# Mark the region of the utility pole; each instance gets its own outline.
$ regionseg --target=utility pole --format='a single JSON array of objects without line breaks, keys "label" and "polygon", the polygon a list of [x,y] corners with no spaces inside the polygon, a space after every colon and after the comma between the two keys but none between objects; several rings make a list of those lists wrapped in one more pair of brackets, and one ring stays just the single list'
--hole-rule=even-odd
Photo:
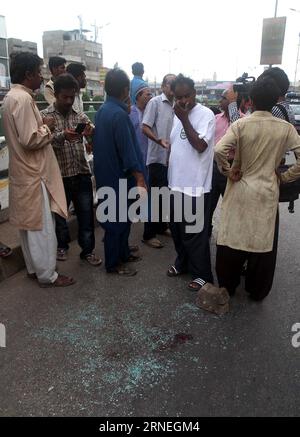
[{"label": "utility pole", "polygon": [[[299,39],[297,55],[296,66],[295,70],[294,87],[296,91],[297,80],[298,66],[299,62],[300,50],[300,32],[299,35]],[[300,10],[299,10],[292,8],[288,8],[293,12],[300,13]]]},{"label": "utility pole", "polygon": [[277,18],[278,4],[278,0],[276,0],[275,9],[275,13],[274,17]]},{"label": "utility pole", "polygon": [[[107,23],[103,25],[99,26],[97,24],[96,19],[94,23],[94,24],[90,25],[95,28],[94,33],[94,42],[98,42],[99,32],[100,34],[99,30],[100,31],[105,27],[110,25],[112,23]],[[101,40],[100,42],[102,42]]]},{"label": "utility pole", "polygon": [[171,68],[172,64],[171,59],[172,53],[173,53],[178,50],[178,48],[174,48],[172,49],[166,49],[162,50],[168,52],[169,56],[169,73],[171,73]]},{"label": "utility pole", "polygon": [[97,26],[97,23],[95,19],[94,25],[93,23],[92,25],[90,26],[94,28],[94,42],[97,42],[98,39],[99,29],[101,27]]},{"label": "utility pole", "polygon": [[83,38],[83,19],[81,15],[78,16],[80,26],[79,30],[80,28],[80,40],[84,39]]},{"label": "utility pole", "polygon": [[[278,0],[276,0],[275,3],[275,11],[274,18],[277,18],[278,4]],[[271,65],[270,63],[269,68],[272,68],[272,64]]]}]

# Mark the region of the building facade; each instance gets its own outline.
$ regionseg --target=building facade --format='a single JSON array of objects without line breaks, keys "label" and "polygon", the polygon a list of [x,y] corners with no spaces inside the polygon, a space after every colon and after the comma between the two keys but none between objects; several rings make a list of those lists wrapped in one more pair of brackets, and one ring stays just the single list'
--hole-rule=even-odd
[{"label": "building facade", "polygon": [[[71,31],[58,30],[54,31],[47,31],[43,33],[43,51],[45,67],[48,67],[49,58],[53,56],[63,56],[67,61],[67,63],[74,62],[82,63],[86,66],[87,86],[87,92],[92,96],[101,95],[100,78],[100,72],[103,65],[103,59],[102,44],[87,39],[85,35],[87,31],[80,29],[76,29]],[[45,70],[43,73],[46,80],[50,78],[50,72]]]},{"label": "building facade", "polygon": [[29,41],[23,41],[19,39],[13,38],[8,38],[7,42],[8,44],[8,51],[9,55],[16,52],[29,52],[35,54],[37,54],[37,43]]},{"label": "building facade", "polygon": [[0,15],[0,101],[2,101],[4,96],[8,91],[10,86],[9,69],[9,60],[7,40],[7,35],[5,17]]}]

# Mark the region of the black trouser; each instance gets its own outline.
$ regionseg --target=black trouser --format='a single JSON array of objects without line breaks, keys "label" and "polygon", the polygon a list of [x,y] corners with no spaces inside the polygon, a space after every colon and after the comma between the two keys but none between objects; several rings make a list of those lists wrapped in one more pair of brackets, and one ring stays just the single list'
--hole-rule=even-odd
[{"label": "black trouser", "polygon": [[242,271],[245,263],[247,260],[247,268],[245,280],[245,288],[252,298],[256,300],[263,300],[270,292],[272,287],[276,265],[278,243],[279,227],[279,213],[277,213],[273,249],[270,253],[255,253],[240,251],[224,246],[217,246],[216,269],[219,285],[221,287],[225,287],[228,291],[230,295],[234,295],[236,289],[239,285]]},{"label": "black trouser", "polygon": [[[213,277],[211,269],[210,244],[209,242],[210,208],[210,193],[204,195],[204,227],[202,232],[193,234],[186,232],[186,226],[191,226],[191,223],[187,223],[184,218],[184,213],[182,222],[178,223],[174,222],[174,200],[171,196],[171,215],[170,228],[174,242],[176,251],[178,256],[175,262],[175,266],[178,271],[182,273],[189,273],[192,275],[192,279],[196,279],[200,278],[210,283],[213,283]],[[201,214],[203,211],[196,211],[196,198],[193,198],[193,214]],[[182,195],[182,212],[183,210],[183,206],[184,198]]]},{"label": "black trouser", "polygon": [[211,202],[211,208],[210,229],[210,234],[209,234],[211,237],[213,227],[212,224],[213,215],[216,208],[217,207],[220,196],[224,197],[225,192],[227,184],[227,177],[222,174],[219,170],[216,162],[214,160],[213,173],[212,181]]},{"label": "black trouser", "polygon": [[[78,222],[78,243],[82,250],[80,257],[84,258],[93,252],[95,247],[94,224],[93,197],[93,189],[90,175],[82,175],[84,174],[71,177],[67,177],[63,178],[66,197],[68,208],[72,200],[73,203]],[[68,226],[66,220],[57,214],[55,215],[56,223],[56,232],[58,243],[58,248],[67,250],[69,248],[70,238]]]},{"label": "black trouser", "polygon": [[[156,187],[160,188],[164,187],[168,187],[168,167],[161,164],[151,164],[148,166],[149,182],[149,188]],[[163,234],[168,228],[168,224],[165,222],[163,222],[162,215],[162,201],[160,198],[159,211],[160,211],[159,218],[159,223],[151,223],[150,219],[146,224],[145,222],[143,239],[146,241],[156,237],[157,234]]]}]

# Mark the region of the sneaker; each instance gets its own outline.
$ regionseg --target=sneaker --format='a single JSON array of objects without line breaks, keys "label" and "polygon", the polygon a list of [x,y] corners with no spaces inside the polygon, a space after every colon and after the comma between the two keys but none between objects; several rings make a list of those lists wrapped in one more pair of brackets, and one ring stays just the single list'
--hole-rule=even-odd
[{"label": "sneaker", "polygon": [[100,266],[102,263],[103,262],[101,258],[96,256],[94,253],[88,255],[83,258],[86,262],[93,266]]},{"label": "sneaker", "polygon": [[67,250],[65,249],[57,249],[57,255],[56,259],[59,261],[66,261],[67,259]]}]

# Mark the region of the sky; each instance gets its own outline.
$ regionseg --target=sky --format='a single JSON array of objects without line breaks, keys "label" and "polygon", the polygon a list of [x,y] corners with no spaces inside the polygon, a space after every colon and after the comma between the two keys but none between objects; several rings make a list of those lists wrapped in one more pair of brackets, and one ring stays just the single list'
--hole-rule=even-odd
[{"label": "sky", "polygon": [[[6,0],[1,0],[0,15],[5,15],[8,36],[37,42],[40,56],[42,56],[42,33],[47,30],[71,30],[79,27],[78,15],[82,15],[84,28],[92,30],[96,19],[98,27],[109,23],[100,30],[99,42],[103,43],[104,63],[105,67],[112,67],[116,63],[131,75],[131,66],[135,61],[143,62],[145,67],[145,76],[148,80],[160,82],[163,76],[170,72],[187,74],[195,80],[212,79],[216,71],[218,80],[234,80],[244,72],[257,76],[263,71],[260,61],[261,42],[263,18],[273,17],[275,10],[275,0],[152,0],[144,3],[139,0],[51,0],[48,7],[46,2],[31,0],[10,2]],[[282,67],[288,73],[291,82],[294,82],[300,27],[300,12],[291,12],[289,8],[300,10],[300,0],[278,0],[278,16],[287,16],[287,24]],[[300,62],[296,79],[300,80]]]}]

